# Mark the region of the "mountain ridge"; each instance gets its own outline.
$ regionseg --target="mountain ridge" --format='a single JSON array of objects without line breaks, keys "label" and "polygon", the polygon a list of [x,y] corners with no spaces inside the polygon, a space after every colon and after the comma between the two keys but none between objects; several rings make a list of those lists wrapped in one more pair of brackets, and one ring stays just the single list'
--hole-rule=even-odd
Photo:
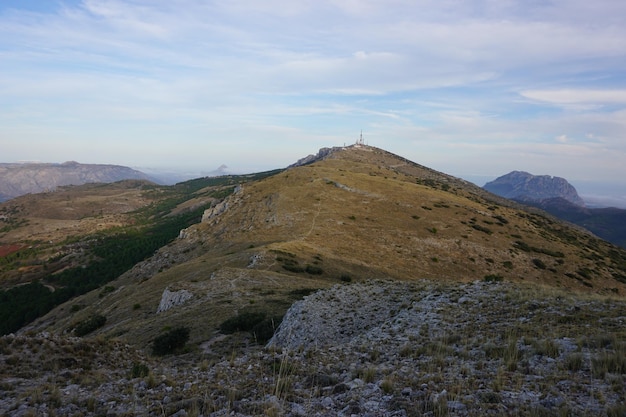
[{"label": "mountain ridge", "polygon": [[[623,410],[626,334],[622,323],[626,291],[626,251],[537,209],[492,194],[477,186],[374,147],[354,146],[335,150],[300,166],[252,175],[194,180],[168,187],[132,182],[72,187],[44,195],[25,196],[0,205],[0,214],[8,219],[8,226],[0,231],[0,243],[29,244],[0,261],[2,285],[10,272],[20,283],[11,288],[25,291],[27,269],[54,270],[72,259],[80,282],[136,250],[136,242],[150,241],[165,227],[171,231],[165,244],[140,252],[137,261],[94,289],[71,298],[13,334],[0,337],[0,413],[69,415],[86,409],[85,415],[286,415],[465,415],[619,415]],[[32,285],[41,295],[59,294],[71,289],[62,270]],[[60,212],[68,223],[24,241],[22,232],[39,232],[55,220],[44,216]],[[116,211],[118,204],[104,206],[101,202],[123,203],[125,212]],[[99,227],[71,232],[93,222]],[[0,308],[9,301],[0,290]],[[68,235],[56,246],[47,242]],[[51,255],[43,249],[69,251]],[[18,298],[25,306],[33,296]]]},{"label": "mountain ridge", "polygon": [[[194,342],[211,339],[211,328],[198,328],[193,322],[194,317],[213,317],[213,323],[251,305],[272,314],[281,314],[297,293],[308,288],[324,288],[343,280],[387,279],[402,280],[426,279],[463,282],[486,279],[533,283],[607,294],[626,294],[626,266],[621,264],[623,252],[588,233],[560,222],[542,211],[533,211],[455,178],[373,147],[340,148],[313,163],[292,168],[239,187],[224,200],[205,211],[202,221],[181,231],[178,239],[134,267],[111,284],[116,290],[104,298],[107,304],[120,306],[116,310],[103,306],[94,292],[78,298],[77,303],[87,306],[76,315],[57,309],[27,328],[33,330],[50,328],[61,331],[88,314],[103,314],[109,318],[103,332],[108,334],[122,332],[134,343],[146,346],[168,319],[191,324]],[[185,291],[191,294],[183,305],[155,315],[166,289],[170,292]],[[125,325],[135,303],[142,305],[136,323],[129,328]]]},{"label": "mountain ridge", "polygon": [[61,186],[74,185],[81,185],[87,183],[110,183],[130,179],[137,179],[155,181],[152,177],[139,171],[125,166],[106,164],[84,164],[74,161],[67,161],[63,163],[36,163],[32,162],[16,163],[0,163],[0,202],[26,194],[52,191]]}]

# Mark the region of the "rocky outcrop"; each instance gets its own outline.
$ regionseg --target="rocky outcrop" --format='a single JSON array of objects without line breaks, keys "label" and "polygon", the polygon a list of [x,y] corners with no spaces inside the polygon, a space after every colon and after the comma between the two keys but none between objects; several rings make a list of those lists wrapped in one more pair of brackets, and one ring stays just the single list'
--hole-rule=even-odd
[{"label": "rocky outcrop", "polygon": [[622,416],[624,408],[623,329],[626,303],[623,299],[573,298],[568,293],[543,292],[530,285],[525,289],[507,283],[480,281],[462,284],[446,284],[424,281],[411,283],[374,281],[338,286],[312,294],[289,310],[269,349],[247,347],[242,351],[229,350],[227,356],[193,359],[193,347],[183,356],[153,357],[124,344],[119,338],[79,338],[46,334],[0,336],[0,415],[20,416],[47,415],[237,416],[279,415],[289,417],[318,416],[452,416],[475,417],[489,415],[534,416]]},{"label": "rocky outcrop", "polygon": [[182,305],[193,297],[193,295],[190,291],[183,289],[172,291],[169,287],[164,290],[157,312],[158,313],[164,312],[174,307]]},{"label": "rocky outcrop", "polygon": [[484,189],[497,195],[510,199],[517,200],[523,202],[539,202],[546,199],[555,198],[562,198],[572,203],[581,206],[585,206],[584,202],[575,189],[568,181],[562,178],[545,175],[536,176],[526,172],[520,171],[513,171],[490,182],[484,185]]},{"label": "rocky outcrop", "polygon": [[324,147],[319,150],[317,154],[312,154],[300,159],[296,162],[288,167],[289,168],[301,166],[310,164],[320,160],[337,151],[343,149],[342,147],[331,147],[333,148]]},{"label": "rocky outcrop", "polygon": [[225,212],[229,207],[229,201],[225,200],[204,211],[201,222],[205,223]]},{"label": "rocky outcrop", "polygon": [[233,203],[237,203],[240,199],[243,193],[243,185],[237,185],[234,189],[233,193],[229,197],[208,209],[204,211],[201,221],[203,223],[210,223],[214,219],[220,215],[228,210]]}]

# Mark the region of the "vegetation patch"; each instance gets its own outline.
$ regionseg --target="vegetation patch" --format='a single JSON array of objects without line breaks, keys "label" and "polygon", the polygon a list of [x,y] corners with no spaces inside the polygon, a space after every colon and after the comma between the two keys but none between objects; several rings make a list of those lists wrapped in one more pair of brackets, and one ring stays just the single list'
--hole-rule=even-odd
[{"label": "vegetation patch", "polygon": [[487,234],[490,235],[493,233],[492,230],[486,227],[476,224],[471,224],[471,227],[477,230]]},{"label": "vegetation patch", "polygon": [[73,330],[75,335],[81,337],[86,335],[90,333],[103,326],[106,322],[106,317],[101,315],[94,315],[76,324]]},{"label": "vegetation patch", "polygon": [[546,269],[547,266],[546,265],[541,259],[535,258],[531,260],[533,261],[532,262],[535,267],[539,269]]},{"label": "vegetation patch", "polygon": [[266,318],[266,312],[256,312],[246,311],[248,312],[243,312],[235,316],[228,319],[221,324],[219,328],[222,333],[226,334],[230,334],[241,331],[250,331],[258,324]]},{"label": "vegetation patch", "polygon": [[179,327],[172,329],[154,339],[152,349],[153,355],[162,356],[174,353],[184,347],[189,338],[190,330],[185,327]]},{"label": "vegetation patch", "polygon": [[484,281],[487,282],[498,282],[503,281],[503,277],[500,275],[494,274],[484,275]]},{"label": "vegetation patch", "polygon": [[247,311],[230,318],[223,322],[219,328],[222,333],[229,334],[245,331],[250,332],[258,344],[265,344],[273,335],[278,326],[282,320],[282,317],[272,317],[268,318],[266,312],[255,312]]},{"label": "vegetation patch", "polygon": [[562,252],[558,251],[554,251],[547,249],[534,247],[529,245],[523,241],[518,240],[513,243],[515,248],[519,249],[525,252],[531,252],[543,254],[553,257],[559,258],[563,258],[565,256]]},{"label": "vegetation patch", "polygon": [[142,363],[134,362],[130,371],[130,378],[140,378],[148,376],[149,372],[149,370],[148,366]]},{"label": "vegetation patch", "polygon": [[323,270],[320,267],[312,265],[307,265],[305,269],[305,272],[312,275],[321,275],[323,274]]}]

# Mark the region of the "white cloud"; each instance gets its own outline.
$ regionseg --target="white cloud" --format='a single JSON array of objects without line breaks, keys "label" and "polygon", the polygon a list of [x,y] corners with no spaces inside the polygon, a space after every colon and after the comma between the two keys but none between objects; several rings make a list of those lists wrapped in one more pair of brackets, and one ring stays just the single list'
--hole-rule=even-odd
[{"label": "white cloud", "polygon": [[605,89],[601,90],[595,89],[559,89],[557,90],[528,90],[520,92],[522,96],[535,100],[562,105],[575,104],[622,104],[626,105],[626,89]]},{"label": "white cloud", "polygon": [[[623,166],[610,162],[626,156],[626,127],[623,58],[626,54],[626,2],[610,0],[556,0],[549,2],[459,0],[299,0],[293,1],[89,0],[64,3],[56,13],[0,9],[0,141],[4,158],[43,159],[51,153],[29,156],[33,149],[51,149],[64,141],[87,156],[94,136],[108,144],[98,149],[100,158],[117,158],[124,143],[135,143],[131,153],[156,142],[162,151],[146,152],[145,158],[177,160],[194,157],[200,166],[210,153],[219,159],[239,151],[243,140],[250,151],[248,158],[262,158],[271,169],[275,152],[267,147],[291,149],[285,158],[315,151],[309,147],[335,145],[353,141],[354,133],[363,128],[373,143],[427,164],[477,171],[491,166],[524,163],[558,168],[594,166],[572,171],[588,176],[626,176]],[[211,162],[234,166],[236,160]],[[203,153],[187,151],[202,144]],[[61,159],[85,159],[77,155]]]}]

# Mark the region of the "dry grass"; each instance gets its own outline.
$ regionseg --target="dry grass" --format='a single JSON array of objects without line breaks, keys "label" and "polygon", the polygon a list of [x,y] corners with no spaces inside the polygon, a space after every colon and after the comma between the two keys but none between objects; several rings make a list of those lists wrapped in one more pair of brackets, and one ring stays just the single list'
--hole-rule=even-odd
[{"label": "dry grass", "polygon": [[[349,277],[354,282],[380,277],[410,281],[425,278],[441,281],[472,281],[495,275],[509,282],[521,282],[543,287],[624,296],[626,286],[612,277],[618,266],[609,257],[611,246],[583,232],[537,214],[526,212],[467,183],[405,161],[375,148],[363,147],[337,152],[325,160],[244,185],[242,192],[229,197],[229,209],[213,219],[189,228],[188,237],[163,248],[153,260],[110,284],[117,290],[100,298],[97,293],[86,294],[70,303],[86,306],[78,312],[66,305],[56,309],[31,328],[64,331],[73,323],[93,314],[102,314],[108,322],[97,334],[121,338],[144,349],[163,329],[183,326],[191,329],[190,345],[195,346],[214,339],[207,351],[221,353],[246,344],[246,340],[217,337],[216,330],[221,322],[246,310],[265,311],[269,316],[281,315],[307,289],[326,288]],[[156,314],[163,291],[168,288],[190,291],[194,297],[182,306]],[[148,267],[168,258],[168,264],[153,271]],[[537,268],[532,259],[540,259],[546,269]],[[592,271],[588,278],[582,278],[576,271]],[[511,299],[534,296],[510,294]]]}]

